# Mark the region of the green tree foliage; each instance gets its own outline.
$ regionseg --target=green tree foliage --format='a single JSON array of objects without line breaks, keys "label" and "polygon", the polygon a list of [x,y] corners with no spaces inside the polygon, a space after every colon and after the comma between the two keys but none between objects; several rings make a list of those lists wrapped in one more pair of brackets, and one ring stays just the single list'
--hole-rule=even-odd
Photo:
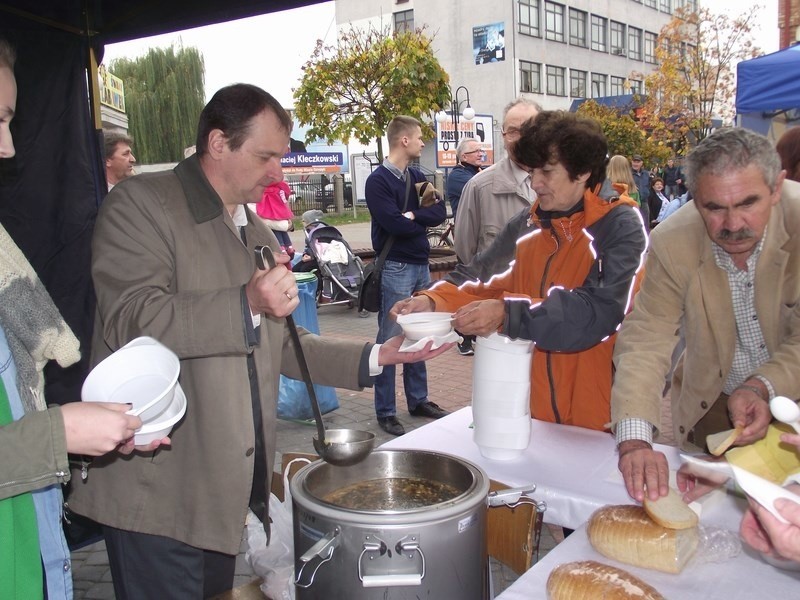
[{"label": "green tree foliage", "polygon": [[587,100],[578,107],[577,113],[583,116],[592,118],[599,122],[606,136],[609,148],[609,156],[620,154],[629,158],[635,154],[639,154],[643,157],[645,165],[662,164],[671,156],[672,152],[664,143],[652,138],[637,121],[635,112],[620,112],[617,108],[601,105],[594,100]]},{"label": "green tree foliage", "polygon": [[694,12],[685,7],[675,11],[674,18],[660,31],[656,52],[657,70],[645,78],[647,97],[642,113],[642,122],[655,138],[670,146],[677,153],[683,153],[711,133],[713,118],[729,123],[734,114],[735,85],[735,69],[738,62],[757,56],[761,52],[753,44],[751,35],[757,11],[764,9],[758,5],[753,5],[735,19],[725,14],[715,15],[704,7]]},{"label": "green tree foliage", "polygon": [[325,46],[319,40],[310,60],[304,66],[300,86],[294,90],[295,114],[302,125],[309,125],[306,142],[325,138],[330,144],[337,140],[347,143],[352,136],[364,145],[377,140],[379,159],[383,159],[382,136],[391,119],[399,113],[416,117],[423,123],[423,134],[430,138],[433,134],[428,116],[450,102],[449,77],[434,56],[431,39],[425,35],[424,29],[394,34],[373,28],[359,29],[352,26],[339,34],[337,46]]},{"label": "green tree foliage", "polygon": [[204,80],[204,63],[202,55],[196,48],[172,48],[151,48],[145,56],[135,59],[119,59],[112,62],[108,70],[124,81],[126,111],[129,118],[129,131],[135,141],[134,151],[138,161],[145,164],[183,160],[185,148],[195,143],[198,118],[205,103]]}]

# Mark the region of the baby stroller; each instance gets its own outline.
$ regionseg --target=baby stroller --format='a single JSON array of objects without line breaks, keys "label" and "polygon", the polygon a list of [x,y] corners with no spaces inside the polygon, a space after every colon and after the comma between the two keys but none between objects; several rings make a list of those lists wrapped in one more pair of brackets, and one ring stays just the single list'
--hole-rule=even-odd
[{"label": "baby stroller", "polygon": [[363,261],[354,255],[351,248],[338,229],[321,221],[316,221],[307,227],[307,250],[317,262],[319,283],[317,293],[317,305],[324,304],[346,304],[352,308],[357,300],[361,283],[363,279]]}]

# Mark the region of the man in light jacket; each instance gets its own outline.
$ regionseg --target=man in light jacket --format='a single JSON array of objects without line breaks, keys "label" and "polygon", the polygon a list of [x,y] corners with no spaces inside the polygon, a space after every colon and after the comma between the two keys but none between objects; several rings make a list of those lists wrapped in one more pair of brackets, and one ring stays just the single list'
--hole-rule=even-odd
[{"label": "man in light jacket", "polygon": [[455,249],[460,261],[468,264],[475,255],[489,247],[494,239],[515,214],[531,206],[535,198],[528,173],[512,159],[514,145],[519,139],[521,126],[530,119],[535,117],[542,108],[536,103],[519,97],[504,108],[502,135],[507,155],[492,166],[480,172],[467,182],[461,194],[454,232]]},{"label": "man in light jacket", "polygon": [[[652,500],[667,493],[669,469],[664,455],[651,447],[661,427],[661,407],[664,378],[671,366],[671,355],[682,330],[686,346],[677,363],[672,380],[671,405],[674,437],[680,447],[696,450],[705,446],[706,436],[740,425],[744,428],[734,444],[744,446],[763,437],[771,419],[768,401],[776,395],[800,397],[800,271],[800,184],[786,180],[774,148],[765,137],[740,127],[719,130],[701,142],[686,159],[686,175],[693,200],[652,232],[644,280],[631,313],[623,323],[613,355],[616,368],[611,400],[612,424],[619,448],[619,466],[630,495],[641,502],[646,492]],[[681,480],[682,491],[687,491],[687,483]]]}]

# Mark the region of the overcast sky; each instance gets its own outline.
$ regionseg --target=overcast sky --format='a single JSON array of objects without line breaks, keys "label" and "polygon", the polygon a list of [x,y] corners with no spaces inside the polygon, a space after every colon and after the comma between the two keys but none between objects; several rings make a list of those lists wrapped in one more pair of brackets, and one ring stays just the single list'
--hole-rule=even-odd
[{"label": "overcast sky", "polygon": [[255,84],[271,93],[287,108],[293,107],[292,88],[297,87],[302,67],[312,54],[318,39],[323,39],[331,45],[336,41],[335,26],[334,1],[316,5],[167,34],[106,46],[103,61],[106,65],[115,58],[133,58],[146,54],[150,47],[168,47],[174,44],[196,47],[203,55],[205,67],[206,101],[222,86],[242,82]]},{"label": "overcast sky", "polygon": [[[115,58],[134,58],[145,54],[150,47],[168,47],[174,43],[197,47],[204,56],[207,100],[217,89],[232,83],[245,82],[257,85],[270,92],[288,109],[293,105],[292,89],[298,85],[302,65],[310,58],[318,39],[324,39],[329,45],[336,41],[334,2],[325,2],[317,5],[168,34],[106,46],[104,64]],[[766,54],[778,50],[777,0],[759,0],[760,30],[754,32],[756,43]],[[714,12],[729,10],[734,14],[741,13],[740,3],[729,0],[700,0],[701,5],[707,6]]]}]

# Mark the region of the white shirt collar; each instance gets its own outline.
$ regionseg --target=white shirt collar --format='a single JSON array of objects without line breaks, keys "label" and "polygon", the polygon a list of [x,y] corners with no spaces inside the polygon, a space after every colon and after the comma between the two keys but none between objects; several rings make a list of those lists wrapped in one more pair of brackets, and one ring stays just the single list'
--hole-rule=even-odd
[{"label": "white shirt collar", "polygon": [[235,226],[240,227],[246,226],[248,221],[247,218],[246,207],[240,204],[235,206],[236,207],[232,215],[232,219]]}]

